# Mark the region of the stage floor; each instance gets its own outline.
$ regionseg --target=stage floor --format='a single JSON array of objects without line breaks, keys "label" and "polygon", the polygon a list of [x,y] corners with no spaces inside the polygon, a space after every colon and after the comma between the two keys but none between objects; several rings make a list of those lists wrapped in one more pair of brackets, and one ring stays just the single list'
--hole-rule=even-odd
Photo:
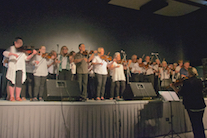
[{"label": "stage floor", "polygon": [[[90,100],[85,102],[53,101],[49,101],[39,102],[41,101],[30,102],[29,100],[20,102],[16,101],[12,102],[4,100],[0,100],[0,137],[5,138],[55,138],[127,138],[151,137],[160,136],[169,133],[171,125],[165,120],[170,117],[170,108],[169,102],[164,102],[160,100],[148,100],[126,101],[105,100],[101,101]],[[192,131],[189,119],[181,101],[177,102],[172,102],[173,116],[173,123],[175,132],[180,133],[188,132]],[[207,129],[207,114],[204,112],[204,125]]]},{"label": "stage floor", "polygon": [[26,101],[15,101],[13,102],[5,100],[0,100],[0,106],[3,105],[17,105],[15,106],[22,105],[62,105],[60,104],[65,105],[94,105],[109,104],[109,105],[118,103],[121,104],[138,103],[146,103],[150,101],[158,102],[159,101],[161,102],[162,100],[136,100],[126,101],[122,100],[124,101],[110,100],[109,99],[103,100],[88,100],[84,102],[80,101],[31,101],[27,99]]}]

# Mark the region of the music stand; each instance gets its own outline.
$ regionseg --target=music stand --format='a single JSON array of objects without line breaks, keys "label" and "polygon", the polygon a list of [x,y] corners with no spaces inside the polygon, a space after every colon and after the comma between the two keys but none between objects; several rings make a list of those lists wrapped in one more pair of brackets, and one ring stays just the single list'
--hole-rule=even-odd
[{"label": "music stand", "polygon": [[165,101],[169,102],[170,104],[170,117],[171,121],[169,121],[169,124],[171,124],[171,128],[169,132],[168,133],[164,135],[164,138],[167,136],[169,136],[169,138],[171,134],[171,137],[172,138],[173,138],[173,134],[176,134],[176,137],[180,137],[181,138],[173,129],[173,120],[172,105],[172,101],[180,101],[180,100],[177,95],[174,91],[159,91],[159,93],[162,97],[164,100]]}]

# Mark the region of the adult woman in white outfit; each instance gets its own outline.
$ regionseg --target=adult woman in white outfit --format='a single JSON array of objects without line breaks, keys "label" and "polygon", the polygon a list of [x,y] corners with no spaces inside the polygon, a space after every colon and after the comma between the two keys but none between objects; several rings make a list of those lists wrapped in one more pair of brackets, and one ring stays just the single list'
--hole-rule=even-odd
[{"label": "adult woman in white outfit", "polygon": [[[112,77],[112,81],[115,82],[116,99],[119,100],[121,100],[119,99],[123,97],[122,96],[126,86],[125,87],[126,83],[126,78],[124,73],[124,69],[123,65],[118,62],[121,61],[121,57],[119,52],[116,52],[114,55],[113,63],[110,64],[109,67],[110,70],[113,70]],[[109,99],[111,100],[114,98],[112,97]]]}]

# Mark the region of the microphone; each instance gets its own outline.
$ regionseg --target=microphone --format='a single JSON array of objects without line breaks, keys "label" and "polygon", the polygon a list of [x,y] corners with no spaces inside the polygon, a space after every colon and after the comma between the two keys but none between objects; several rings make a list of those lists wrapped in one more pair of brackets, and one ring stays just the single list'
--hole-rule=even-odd
[{"label": "microphone", "polygon": [[159,53],[151,53],[151,55],[159,55]]},{"label": "microphone", "polygon": [[125,51],[121,50],[121,53],[125,53]]}]

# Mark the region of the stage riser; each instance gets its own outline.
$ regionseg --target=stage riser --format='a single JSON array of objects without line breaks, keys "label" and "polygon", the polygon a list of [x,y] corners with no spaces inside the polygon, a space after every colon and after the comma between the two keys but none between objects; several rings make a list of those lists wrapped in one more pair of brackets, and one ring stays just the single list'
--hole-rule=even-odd
[{"label": "stage riser", "polygon": [[[0,103],[0,138],[67,138],[119,138],[119,134],[123,138],[152,137],[166,134],[170,129],[170,124],[166,122],[166,118],[170,117],[169,104],[166,102],[146,101],[136,102],[112,102],[108,103],[94,102],[89,104],[87,103],[62,103],[63,105],[59,102],[53,102],[54,104],[50,102],[42,102],[40,105],[36,104],[31,104],[30,102],[23,104],[13,104],[8,103],[8,105]],[[174,123],[174,128],[175,132],[180,132],[191,131],[191,127],[190,122],[181,102],[173,102],[172,109],[173,107]],[[204,125],[207,129],[207,115],[205,112],[204,117]],[[62,110],[65,118],[65,126],[64,121],[62,114]]]}]

